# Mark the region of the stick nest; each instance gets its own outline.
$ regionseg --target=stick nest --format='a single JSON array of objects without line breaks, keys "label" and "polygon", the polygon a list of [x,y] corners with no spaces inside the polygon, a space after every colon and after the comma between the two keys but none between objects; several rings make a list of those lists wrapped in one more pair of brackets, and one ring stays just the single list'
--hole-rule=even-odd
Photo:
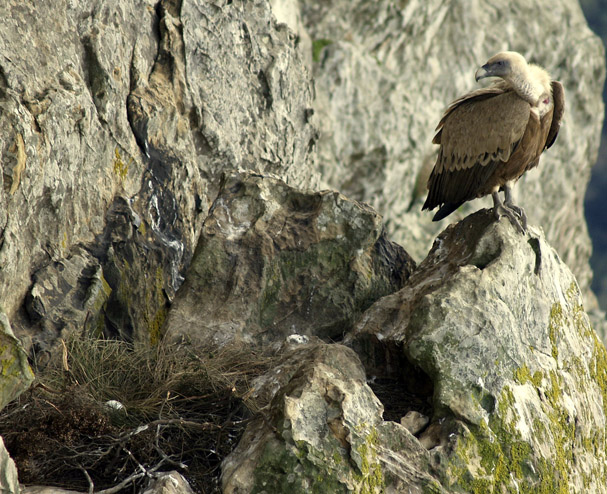
[{"label": "stick nest", "polygon": [[272,358],[257,354],[253,350],[233,347],[197,352],[186,347],[162,346],[155,348],[137,348],[127,342],[86,338],[63,342],[62,354],[44,369],[38,369],[36,383],[17,400],[0,411],[0,431],[7,449],[17,465],[21,483],[50,485],[77,490],[107,494],[138,491],[161,471],[178,470],[186,477],[195,491],[203,494],[219,492],[220,463],[235,447],[249,419],[264,405],[251,398],[251,381],[271,366]]}]

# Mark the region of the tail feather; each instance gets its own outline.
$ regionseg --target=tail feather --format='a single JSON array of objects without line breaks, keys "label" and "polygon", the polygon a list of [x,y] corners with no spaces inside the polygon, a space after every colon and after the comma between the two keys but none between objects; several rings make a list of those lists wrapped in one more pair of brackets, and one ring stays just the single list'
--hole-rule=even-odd
[{"label": "tail feather", "polygon": [[459,202],[452,202],[443,204],[434,216],[432,221],[439,221],[443,219],[459,208],[465,201]]}]

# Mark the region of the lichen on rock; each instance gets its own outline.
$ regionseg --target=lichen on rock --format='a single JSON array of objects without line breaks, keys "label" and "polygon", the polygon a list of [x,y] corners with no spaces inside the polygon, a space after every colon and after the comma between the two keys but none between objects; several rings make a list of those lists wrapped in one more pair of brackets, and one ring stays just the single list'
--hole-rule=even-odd
[{"label": "lichen on rock", "polygon": [[[373,335],[380,336],[378,345],[399,342],[408,360],[424,369],[434,383],[434,421],[453,420],[446,443],[450,447],[439,446],[441,484],[450,491],[462,488],[467,492],[604,492],[607,472],[605,468],[606,421],[603,385],[607,376],[603,358],[605,350],[592,329],[582,307],[580,291],[574,278],[555,252],[545,241],[541,231],[531,229],[530,235],[537,243],[535,249],[506,222],[487,222],[488,213],[480,212],[449,228],[438,237],[432,251],[400,291],[376,303],[350,338],[355,347]],[[396,319],[392,313],[395,302],[395,298],[402,314]]]},{"label": "lichen on rock", "polygon": [[31,369],[25,353],[20,341],[14,335],[7,317],[0,306],[0,409],[16,398],[30,386],[34,379],[34,375]]},{"label": "lichen on rock", "polygon": [[280,364],[258,381],[258,393],[264,394],[273,389],[268,395],[272,403],[265,418],[255,419],[249,426],[237,448],[224,462],[222,468],[223,489],[226,494],[271,492],[322,493],[356,492],[367,494],[386,492],[387,485],[397,485],[405,493],[407,487],[418,485],[429,487],[439,485],[428,473],[430,463],[429,454],[402,425],[383,421],[381,416],[383,407],[366,383],[364,370],[352,349],[337,344],[305,344],[285,349]]}]

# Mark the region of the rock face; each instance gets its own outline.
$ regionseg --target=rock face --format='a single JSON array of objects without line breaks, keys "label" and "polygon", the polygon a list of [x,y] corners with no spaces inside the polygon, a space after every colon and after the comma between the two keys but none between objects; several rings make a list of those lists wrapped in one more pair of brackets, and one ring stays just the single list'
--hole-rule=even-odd
[{"label": "rock face", "polygon": [[507,222],[494,223],[487,212],[479,212],[445,231],[438,237],[430,254],[400,292],[384,298],[367,311],[350,340],[374,361],[384,348],[396,345],[413,365],[421,367],[434,383],[434,423],[453,420],[456,426],[454,436],[447,436],[443,428],[441,449],[448,457],[441,467],[444,487],[512,489],[516,486],[523,492],[606,492],[605,431],[607,406],[605,349],[592,329],[582,306],[580,290],[573,276],[539,231],[534,229],[527,237],[519,236]]},{"label": "rock face", "polygon": [[4,442],[0,436],[0,489],[3,494],[20,494],[19,485],[17,475],[17,470],[13,461],[10,457],[4,446]]},{"label": "rock face", "polygon": [[373,301],[400,288],[415,266],[405,251],[385,238],[381,217],[370,208],[350,200],[334,191],[314,192],[295,189],[279,180],[254,174],[238,174],[226,178],[204,224],[186,281],[176,297],[166,325],[167,336],[172,339],[182,335],[193,341],[225,344],[229,341],[264,343],[281,342],[290,334],[311,335],[329,339],[341,339],[344,333]]},{"label": "rock face", "polygon": [[584,193],[597,153],[603,116],[601,93],[605,71],[602,43],[590,32],[577,2],[536,0],[503,3],[475,2],[473,6],[467,1],[413,0],[406,2],[356,0],[351,2],[302,2],[303,22],[317,50],[314,74],[316,91],[315,108],[321,130],[318,151],[321,174],[325,183],[352,198],[369,203],[385,216],[390,237],[405,246],[416,260],[423,260],[434,236],[448,224],[491,202],[473,201],[442,223],[431,223],[431,215],[420,211],[426,192],[425,184],[438,150],[431,143],[435,127],[447,105],[457,97],[476,87],[473,74],[490,56],[504,49],[519,51],[528,59],[545,67],[565,86],[567,101],[565,122],[555,146],[542,156],[539,169],[525,175],[514,191],[516,202],[526,208],[531,224],[543,226],[548,240],[575,274],[582,290],[590,303],[595,303],[589,289],[591,274],[588,261],[591,249],[583,214]]},{"label": "rock face", "polygon": [[[258,388],[273,398],[265,419],[251,423],[237,450],[224,462],[224,492],[303,492],[317,485],[330,486],[330,492],[522,492],[607,492],[606,445],[607,389],[607,353],[589,324],[575,278],[536,228],[523,237],[506,221],[494,222],[490,212],[484,210],[447,229],[437,239],[432,250],[400,291],[382,298],[369,309],[346,341],[360,354],[370,376],[399,378],[393,390],[406,385],[409,369],[421,369],[433,386],[431,422],[414,436],[400,423],[382,420],[382,408],[365,382],[365,375],[351,351],[335,346],[305,348],[285,354],[283,365],[262,380]],[[400,404],[400,417],[411,417],[412,400]],[[410,366],[394,365],[399,354]],[[424,381],[418,380],[420,392]]]},{"label": "rock face", "polygon": [[43,486],[22,486],[19,494],[84,494],[81,492],[72,490],[68,490],[55,487]]},{"label": "rock face", "polygon": [[0,377],[0,409],[16,398],[29,387],[35,377],[28,363],[26,355],[20,342],[13,333],[7,317],[4,313],[0,311],[0,362],[1,366]]},{"label": "rock face", "polygon": [[[224,487],[233,492],[262,492],[266,485],[324,489],[320,476],[334,489],[450,492],[500,490],[604,492],[606,352],[588,326],[579,293],[591,304],[588,236],[582,214],[583,193],[597,149],[602,114],[603,52],[574,2],[538,0],[496,3],[434,0],[333,2],[285,0],[46,1],[34,4],[5,0],[0,3],[0,255],[1,350],[0,407],[26,389],[34,377],[9,326],[33,357],[49,354],[62,336],[85,333],[156,345],[166,334],[202,341],[277,344],[288,335],[306,336],[315,346],[288,349],[292,362],[282,362],[283,376],[260,381],[260,389],[272,403],[268,422],[255,421],[240,446],[224,465]],[[396,239],[421,260],[441,226],[420,213],[426,177],[434,161],[433,130],[448,102],[472,87],[474,68],[495,52],[507,47],[548,68],[567,88],[567,117],[556,144],[516,188],[517,202],[526,207],[531,225],[542,225],[559,258],[535,227],[527,237],[515,236],[505,221],[494,225],[483,212],[445,231],[419,270],[401,247],[387,239]],[[362,359],[370,385],[354,352],[310,338],[338,339],[364,314],[347,341]],[[480,205],[472,203],[456,214],[461,217]]]},{"label": "rock face", "polygon": [[[144,0],[123,4],[56,0],[34,10],[11,0],[2,3],[0,100],[2,139],[2,185],[0,192],[0,300],[18,336],[43,350],[60,335],[78,328],[146,343],[159,340],[172,298],[182,282],[206,213],[216,194],[221,172],[240,168],[275,174],[292,186],[317,188],[320,180],[355,199],[371,203],[386,218],[387,235],[404,243],[415,258],[422,259],[440,225],[432,224],[417,208],[423,199],[425,174],[433,162],[432,130],[449,101],[472,86],[473,68],[496,50],[509,47],[548,67],[566,86],[568,98],[567,120],[555,147],[548,152],[538,172],[529,175],[519,187],[520,203],[528,206],[531,224],[543,224],[548,238],[577,276],[583,293],[589,296],[588,241],[581,213],[583,190],[598,143],[603,69],[600,43],[588,30],[577,5],[563,1],[550,4],[550,20],[541,15],[549,8],[540,0],[498,6],[412,1],[400,6],[388,1],[340,3],[254,0],[249,2],[151,2]],[[501,25],[499,38],[469,29],[469,25]]]},{"label": "rock face", "polygon": [[[10,0],[0,5],[0,16],[5,20],[0,27],[0,107],[2,170],[0,194],[0,299],[19,336],[31,336],[40,347],[76,326],[142,342],[157,341],[168,304],[182,280],[202,221],[214,196],[222,170],[239,168],[276,173],[294,185],[313,186],[318,182],[312,151],[317,133],[309,121],[313,94],[310,77],[293,33],[273,19],[268,1],[215,3],[207,2],[72,2],[57,0],[35,8]],[[104,317],[98,318],[99,306],[104,307]],[[98,313],[87,317],[93,305]],[[40,338],[40,330],[51,332]]]}]

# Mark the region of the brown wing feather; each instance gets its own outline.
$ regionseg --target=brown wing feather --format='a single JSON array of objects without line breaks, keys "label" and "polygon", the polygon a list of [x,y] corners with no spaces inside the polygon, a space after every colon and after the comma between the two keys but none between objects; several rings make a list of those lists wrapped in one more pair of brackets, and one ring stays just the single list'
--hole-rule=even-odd
[{"label": "brown wing feather", "polygon": [[505,84],[500,81],[488,87],[479,89],[471,92],[453,101],[448,107],[436,128],[437,133],[433,139],[433,144],[440,144],[441,140],[442,128],[446,120],[452,112],[454,110],[462,104],[475,101],[480,101],[505,92],[508,88]]},{"label": "brown wing feather", "polygon": [[546,142],[545,149],[551,147],[555,141],[559,131],[561,122],[565,108],[565,100],[564,89],[561,83],[557,81],[552,81],[551,83],[554,108],[553,111],[552,121]]},{"label": "brown wing feather", "polygon": [[512,91],[508,91],[479,100],[465,101],[452,111],[442,127],[441,146],[443,159],[437,163],[437,171],[469,168],[477,164],[485,165],[494,160],[507,161],[515,145],[521,138],[524,133],[529,117],[530,105]]},{"label": "brown wing feather", "polygon": [[477,197],[481,191],[486,194],[485,186],[499,167],[509,160],[523,136],[530,118],[530,106],[502,83],[473,92],[454,102],[447,110],[437,128],[438,132],[433,141],[441,145],[437,161],[428,181],[429,195],[422,209],[431,209],[445,203],[461,203]]}]

